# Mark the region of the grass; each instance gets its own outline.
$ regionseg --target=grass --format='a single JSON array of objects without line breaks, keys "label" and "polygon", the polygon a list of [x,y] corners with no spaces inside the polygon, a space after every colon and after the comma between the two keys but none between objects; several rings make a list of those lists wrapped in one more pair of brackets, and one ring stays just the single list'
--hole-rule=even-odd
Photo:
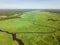
[{"label": "grass", "polygon": [[[0,21],[0,29],[10,32],[52,32],[56,30],[58,31],[59,28],[60,30],[60,15],[53,13],[47,12],[34,11],[30,12],[27,12],[20,16],[22,17],[20,18],[13,19],[5,20]],[[26,45],[59,45],[59,41],[58,43],[56,39],[55,41],[55,37],[54,40],[52,37],[54,37],[53,34],[55,33],[51,34],[23,34],[19,33],[18,35],[17,33],[17,38],[21,39],[24,43]],[[19,45],[17,43],[12,40],[11,35],[6,34],[6,36],[3,35],[3,33],[0,34],[2,34],[4,38],[2,38],[6,40],[8,37],[9,37],[8,41],[7,41],[5,42],[8,44],[6,44],[4,43],[5,44],[1,44],[4,42],[0,41],[0,45],[9,45],[9,44],[12,45]],[[49,19],[58,20],[56,21],[49,20],[51,21],[47,20]],[[1,35],[0,37],[1,39]],[[5,38],[5,37],[6,37],[7,38]],[[7,42],[8,42],[10,42],[8,43]],[[16,43],[17,44],[15,44],[15,43]]]}]

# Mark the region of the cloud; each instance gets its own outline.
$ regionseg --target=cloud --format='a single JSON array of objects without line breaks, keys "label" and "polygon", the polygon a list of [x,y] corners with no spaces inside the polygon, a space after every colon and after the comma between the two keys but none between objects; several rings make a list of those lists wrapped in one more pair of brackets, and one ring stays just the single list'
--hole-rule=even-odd
[{"label": "cloud", "polygon": [[54,5],[42,4],[38,4],[40,3],[36,4],[0,4],[0,9],[50,9],[48,8],[52,9],[56,9],[60,8],[60,6],[57,5],[57,6],[53,4]]},{"label": "cloud", "polygon": [[[60,9],[60,1],[58,0],[54,0],[56,1],[52,0],[34,0],[36,1],[32,0],[25,0],[25,2],[22,0],[1,0],[0,3],[1,1],[0,5],[0,9]],[[30,1],[30,2],[29,3],[29,1]]]}]

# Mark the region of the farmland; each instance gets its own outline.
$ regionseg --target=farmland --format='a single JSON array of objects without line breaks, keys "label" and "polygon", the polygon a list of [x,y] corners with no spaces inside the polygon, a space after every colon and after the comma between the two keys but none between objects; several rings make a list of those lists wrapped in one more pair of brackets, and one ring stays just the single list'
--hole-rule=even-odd
[{"label": "farmland", "polygon": [[[2,10],[0,13],[0,45],[22,45],[24,45],[20,43],[20,44],[17,42],[17,39],[21,40],[24,44],[25,45],[60,45],[60,13],[59,15],[60,11],[59,13],[49,10],[48,11],[46,10],[41,10],[43,11],[37,10],[25,10],[27,11],[23,10],[19,11],[20,10]],[[12,37],[14,37],[13,33],[14,35],[15,33],[15,39]]]}]

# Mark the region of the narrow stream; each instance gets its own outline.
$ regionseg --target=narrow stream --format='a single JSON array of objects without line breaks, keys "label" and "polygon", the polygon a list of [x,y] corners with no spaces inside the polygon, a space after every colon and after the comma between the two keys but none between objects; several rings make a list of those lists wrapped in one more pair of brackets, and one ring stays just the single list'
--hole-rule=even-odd
[{"label": "narrow stream", "polygon": [[15,41],[17,41],[19,45],[24,45],[23,41],[20,39],[16,38],[16,33],[11,33],[7,31],[0,30],[0,32],[4,32],[8,34],[11,34],[12,35],[12,39]]},{"label": "narrow stream", "polygon": [[[12,39],[15,41],[17,41],[19,45],[24,45],[23,41],[22,40],[17,38],[16,35],[16,34],[19,32],[14,33],[11,33],[7,31],[1,30],[0,31],[0,32],[4,32],[8,34],[11,34],[12,35]],[[60,32],[60,29],[58,29],[52,32],[20,32],[18,33],[33,33],[44,34],[49,34],[47,33],[51,34],[58,31]],[[60,42],[59,38],[60,39],[59,37],[58,41],[59,39],[59,43]]]}]

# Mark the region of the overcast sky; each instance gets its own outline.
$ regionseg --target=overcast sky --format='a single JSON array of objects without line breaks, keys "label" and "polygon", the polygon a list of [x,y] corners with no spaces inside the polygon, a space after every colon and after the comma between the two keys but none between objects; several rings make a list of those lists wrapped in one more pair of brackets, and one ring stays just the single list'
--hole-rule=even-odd
[{"label": "overcast sky", "polygon": [[60,0],[0,0],[0,9],[60,9]]}]

